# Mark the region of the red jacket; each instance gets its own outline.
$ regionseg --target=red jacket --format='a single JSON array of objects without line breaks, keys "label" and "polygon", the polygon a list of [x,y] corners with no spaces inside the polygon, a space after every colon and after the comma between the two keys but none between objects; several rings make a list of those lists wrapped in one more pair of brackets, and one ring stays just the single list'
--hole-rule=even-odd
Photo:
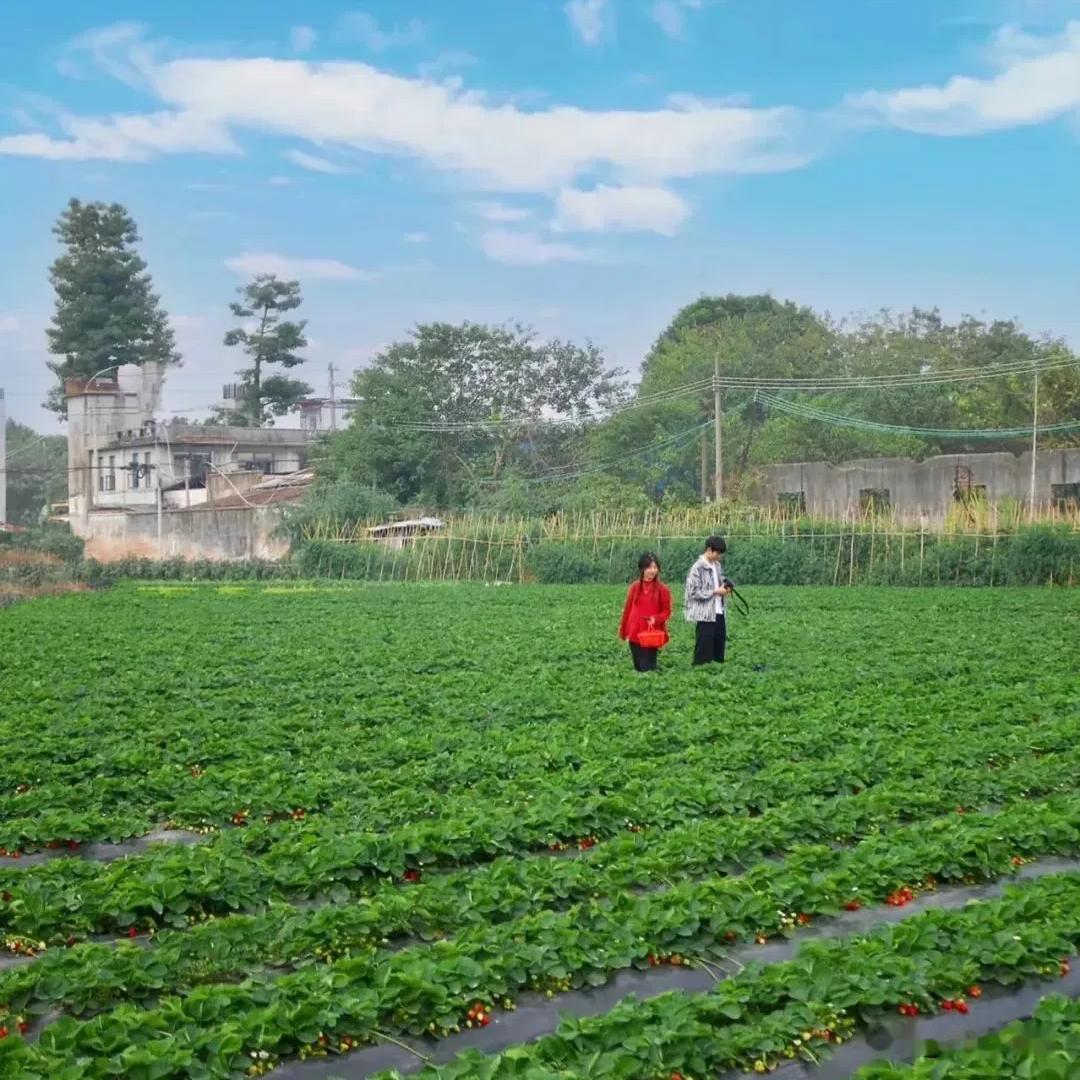
[{"label": "red jacket", "polygon": [[652,628],[665,631],[665,642],[669,640],[666,631],[666,625],[671,615],[671,594],[667,586],[660,582],[643,583],[639,580],[631,584],[628,591],[619,630],[620,639],[636,643],[640,631],[650,628],[647,619],[651,616],[654,620]]}]

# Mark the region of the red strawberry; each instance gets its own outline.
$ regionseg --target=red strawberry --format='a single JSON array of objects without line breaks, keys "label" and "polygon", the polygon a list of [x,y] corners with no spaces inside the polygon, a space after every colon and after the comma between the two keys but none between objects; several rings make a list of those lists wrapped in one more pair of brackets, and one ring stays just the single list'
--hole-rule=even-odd
[{"label": "red strawberry", "polygon": [[137,936],[138,932],[137,928],[134,926],[130,926],[127,932],[127,936],[130,938],[134,938]]},{"label": "red strawberry", "polygon": [[488,1026],[491,1020],[491,1016],[485,1013],[481,1016],[479,1020],[480,1024],[484,1027]]},{"label": "red strawberry", "polygon": [[858,900],[852,900],[844,903],[844,911],[853,912],[860,910],[862,905]]},{"label": "red strawberry", "polygon": [[17,1026],[20,1034],[25,1035],[29,1029],[29,1024],[25,1022],[20,1021]]},{"label": "red strawberry", "polygon": [[9,1033],[8,1029],[5,1025],[4,1027],[0,1027],[0,1039],[6,1039]]},{"label": "red strawberry", "polygon": [[981,987],[977,985],[973,985],[968,990],[968,996],[972,998],[977,999],[982,996],[982,991]]},{"label": "red strawberry", "polygon": [[954,1009],[955,1003],[953,1000],[944,1000],[941,1006],[944,1011],[951,1011]]},{"label": "red strawberry", "polygon": [[967,1015],[969,1012],[969,1007],[966,1001],[962,999],[955,1002],[954,1005],[955,1011],[963,1015]]}]

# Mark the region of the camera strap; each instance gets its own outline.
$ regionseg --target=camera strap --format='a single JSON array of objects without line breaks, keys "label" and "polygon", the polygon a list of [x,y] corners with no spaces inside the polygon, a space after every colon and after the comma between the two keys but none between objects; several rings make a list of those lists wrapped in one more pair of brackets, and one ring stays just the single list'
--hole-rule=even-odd
[{"label": "camera strap", "polygon": [[730,595],[735,602],[733,606],[740,615],[749,616],[749,604],[745,599],[733,586],[729,586],[731,590]]}]

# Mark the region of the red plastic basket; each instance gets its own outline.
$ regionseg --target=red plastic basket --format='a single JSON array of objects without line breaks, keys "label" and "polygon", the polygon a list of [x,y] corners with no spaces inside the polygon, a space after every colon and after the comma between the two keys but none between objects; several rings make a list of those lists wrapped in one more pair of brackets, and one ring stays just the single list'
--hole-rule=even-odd
[{"label": "red plastic basket", "polygon": [[651,629],[640,631],[637,636],[639,645],[643,648],[654,649],[662,648],[666,642],[666,635],[663,630]]}]

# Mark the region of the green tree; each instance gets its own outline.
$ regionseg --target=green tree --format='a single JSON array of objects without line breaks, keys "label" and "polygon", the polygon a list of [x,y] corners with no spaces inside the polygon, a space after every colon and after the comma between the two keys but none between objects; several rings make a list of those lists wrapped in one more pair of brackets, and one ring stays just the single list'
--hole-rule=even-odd
[{"label": "green tree", "polygon": [[30,525],[38,523],[50,504],[64,500],[67,494],[67,440],[62,436],[41,436],[27,426],[8,418],[6,423],[7,479],[7,516],[10,523]]},{"label": "green tree", "polygon": [[63,359],[48,363],[59,382],[51,391],[45,406],[63,414],[67,411],[62,382],[69,377],[89,377],[108,367],[153,362],[180,363],[173,335],[144,262],[134,247],[140,240],[134,221],[122,205],[99,202],[85,203],[72,198],[53,230],[66,249],[50,268],[50,279],[56,293],[56,310],[47,333],[49,351]]},{"label": "green tree", "polygon": [[269,416],[282,416],[291,411],[300,400],[313,394],[308,384],[279,373],[268,374],[265,369],[271,364],[290,370],[306,361],[297,352],[308,345],[304,333],[306,321],[293,322],[282,318],[284,314],[301,306],[302,298],[299,281],[283,281],[273,274],[257,275],[249,284],[238,289],[243,299],[229,305],[234,316],[250,321],[249,328],[240,327],[229,330],[224,337],[225,346],[241,346],[252,365],[239,371],[242,381],[238,408],[223,413],[228,422],[250,426],[261,426]]},{"label": "green tree", "polygon": [[584,449],[583,433],[594,411],[610,407],[622,396],[621,372],[607,369],[599,349],[560,341],[540,342],[528,328],[436,323],[417,326],[409,340],[395,343],[378,355],[354,380],[354,393],[362,400],[346,430],[331,440],[323,467],[329,472],[372,484],[403,501],[422,500],[444,509],[477,501],[478,495],[505,482],[527,482],[563,469],[573,471],[576,455]]},{"label": "green tree", "polygon": [[[713,419],[714,403],[711,383],[718,360],[722,376],[801,377],[834,371],[839,360],[834,329],[810,309],[765,295],[728,297],[703,297],[679,311],[643,362],[639,398],[656,402],[616,415],[596,432],[592,445],[596,459],[620,461],[613,472],[625,481],[641,484],[655,497],[686,497],[713,486],[712,433],[650,451],[638,452]],[[737,481],[752,463],[767,413],[751,392],[730,390],[723,393],[724,476]],[[657,396],[691,384],[700,386],[695,393],[663,400]]]},{"label": "green tree", "polygon": [[[1014,364],[1015,373],[990,379],[867,388],[812,395],[798,395],[798,399],[835,413],[897,426],[977,431],[998,428],[1027,428],[1032,422],[1034,368],[1070,359],[1071,355],[1061,340],[1034,338],[1011,320],[987,322],[966,316],[951,325],[935,310],[914,309],[899,316],[888,311],[837,328],[842,373],[876,378],[900,374],[925,374],[929,379],[962,370],[975,371]],[[951,453],[1026,450],[1031,436],[1008,439],[937,437],[917,434],[895,435],[773,414],[769,421],[761,461],[794,460],[848,460],[859,457],[901,455],[919,457]],[[1080,366],[1048,369],[1040,378],[1040,424],[1080,420]],[[1076,434],[1043,438],[1043,447],[1078,445]]]}]

